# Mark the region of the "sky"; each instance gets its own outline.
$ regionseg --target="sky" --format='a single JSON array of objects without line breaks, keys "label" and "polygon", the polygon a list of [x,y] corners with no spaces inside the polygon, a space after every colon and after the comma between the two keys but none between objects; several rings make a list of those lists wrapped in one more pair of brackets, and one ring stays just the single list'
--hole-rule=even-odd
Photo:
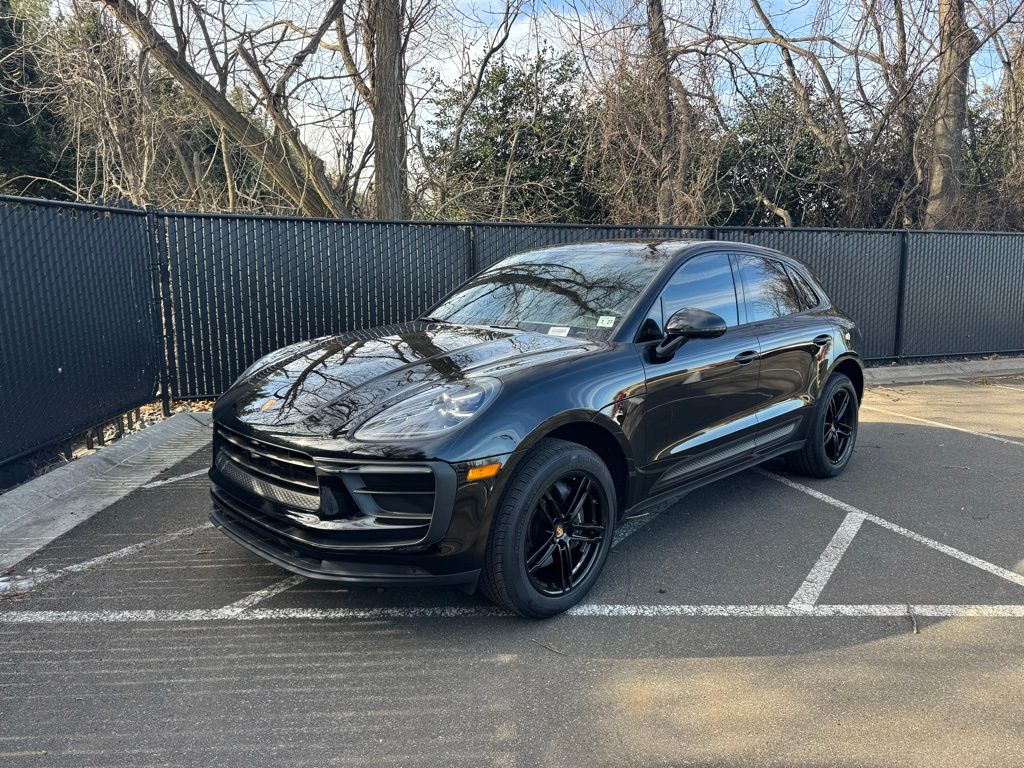
[{"label": "sky", "polygon": [[[504,4],[491,0],[406,0],[411,8],[426,2],[433,11],[429,24],[415,39],[410,50],[409,83],[414,94],[421,98],[437,75],[445,85],[453,85],[465,74],[467,61],[479,60],[487,39],[498,28]],[[608,29],[620,26],[623,18],[642,22],[645,0],[527,0],[522,13],[513,26],[506,48],[507,55],[526,56],[543,44],[550,48],[573,48],[574,28],[592,26],[595,20]],[[343,71],[338,54],[323,50],[316,58],[315,73],[329,79],[311,81],[293,100],[293,110],[303,124],[303,137],[330,167],[338,141],[337,126],[344,122],[344,108],[351,100],[351,88],[336,76]],[[774,22],[784,34],[795,36],[825,32],[851,40],[852,25],[843,8],[854,0],[761,0]],[[671,38],[676,42],[700,35],[699,30],[687,29],[691,22],[699,25],[713,7],[722,15],[721,31],[746,36],[765,33],[761,24],[745,0],[683,0],[665,0]],[[235,3],[235,23],[239,27],[254,28],[275,20],[290,19],[301,27],[313,28],[323,16],[325,4],[314,0],[260,0]],[[990,45],[975,59],[974,74],[979,83],[991,86],[999,81],[999,63]],[[779,63],[779,51],[774,45],[746,49],[742,55],[747,62]],[[907,8],[934,19],[934,0],[907,0]],[[370,127],[368,115],[363,115],[356,130],[361,145],[369,141]],[[422,126],[434,116],[427,99],[418,108],[418,120]],[[832,77],[849,77],[841,62],[824,62]],[[1011,3],[1017,0],[984,0],[990,3]],[[271,39],[277,30],[264,33],[264,39]],[[722,99],[728,103],[731,94],[723,92]],[[311,94],[323,96],[321,105]],[[331,43],[333,32],[324,38]]]}]

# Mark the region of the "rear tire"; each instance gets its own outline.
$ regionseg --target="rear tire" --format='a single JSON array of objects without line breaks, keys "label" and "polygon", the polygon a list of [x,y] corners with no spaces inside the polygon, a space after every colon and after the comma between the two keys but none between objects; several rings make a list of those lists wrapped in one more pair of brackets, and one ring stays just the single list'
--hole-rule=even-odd
[{"label": "rear tire", "polygon": [[807,434],[806,443],[800,451],[788,454],[786,458],[789,467],[797,473],[816,478],[828,478],[837,476],[845,470],[853,454],[858,431],[858,414],[859,404],[856,390],[849,378],[843,374],[837,372],[828,381],[821,394]]},{"label": "rear tire", "polygon": [[479,584],[482,593],[499,606],[530,618],[546,618],[566,610],[579,602],[595,583],[606,561],[614,533],[617,509],[614,485],[609,470],[597,454],[582,445],[557,439],[543,439],[525,457],[511,480],[495,513]]}]

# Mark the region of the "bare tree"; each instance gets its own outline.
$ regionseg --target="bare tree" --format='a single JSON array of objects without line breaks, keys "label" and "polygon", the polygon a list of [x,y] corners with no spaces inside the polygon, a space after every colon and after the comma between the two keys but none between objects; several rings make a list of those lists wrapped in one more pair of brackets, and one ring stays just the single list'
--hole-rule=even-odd
[{"label": "bare tree", "polygon": [[[340,216],[346,213],[338,204],[323,176],[322,164],[297,137],[294,127],[286,123],[277,125],[284,130],[280,136],[269,136],[264,128],[235,108],[225,96],[206,80],[187,59],[189,53],[185,43],[187,36],[179,15],[172,11],[169,15],[171,27],[178,42],[178,47],[172,46],[137,5],[129,0],[99,0],[128,29],[142,47],[194,98],[208,110],[210,115],[238,144],[259,161],[276,183],[303,213],[316,216]],[[338,9],[336,3],[327,12],[328,17]],[[290,145],[287,149],[281,138]],[[175,8],[173,2],[167,7]]]},{"label": "bare tree", "polygon": [[979,45],[979,40],[966,22],[964,0],[938,0],[940,39],[939,66],[933,109],[933,126],[931,134],[931,155],[928,178],[928,196],[923,223],[926,229],[948,228],[954,224],[961,197],[963,140],[967,111],[967,84],[971,59]]},{"label": "bare tree", "polygon": [[[704,223],[940,227],[1024,223],[1024,33],[1020,0],[831,0],[800,11],[764,0],[564,0],[527,20],[527,0],[475,4],[474,0],[272,0],[254,5],[235,0],[55,0],[56,12],[40,15],[38,42],[50,78],[34,87],[64,114],[78,174],[69,191],[82,199],[122,198],[181,207],[289,210],[320,216],[475,216],[540,220],[565,219],[682,225]],[[60,29],[61,12],[93,3],[113,44],[103,48]],[[571,84],[550,74],[567,47],[578,64]]]},{"label": "bare tree", "polygon": [[370,14],[371,37],[367,44],[371,66],[370,71],[371,91],[368,95],[373,115],[374,168],[376,209],[378,217],[388,219],[406,219],[409,215],[407,195],[407,155],[405,106],[406,80],[402,33],[405,3],[401,0],[372,0]]},{"label": "bare tree", "polygon": [[673,196],[673,174],[677,171],[675,158],[679,148],[676,140],[670,77],[671,60],[669,54],[662,0],[647,0],[647,34],[649,50],[652,96],[656,108],[658,132],[655,155],[657,161],[658,191],[658,224],[672,224],[675,211]]},{"label": "bare tree", "polygon": [[[458,65],[451,83],[435,74],[431,90],[462,89],[458,103],[445,129],[448,139],[442,152],[435,141],[429,148],[424,140],[423,127],[414,120],[410,131],[419,162],[424,166],[416,198],[428,215],[443,217],[449,213],[449,204],[454,202],[457,207],[460,201],[452,201],[454,168],[462,154],[464,134],[467,123],[481,94],[485,78],[496,58],[504,49],[509,39],[512,27],[520,17],[523,7],[523,0],[507,0],[496,16],[487,17],[460,15],[455,18],[449,18],[444,26],[436,28],[435,33],[451,38],[457,46],[456,61]],[[435,100],[431,106],[435,110],[446,107]],[[437,120],[436,114],[427,116],[427,123]]]},{"label": "bare tree", "polygon": [[[261,164],[299,211],[316,216],[353,216],[362,212],[360,197],[364,170],[373,166],[374,213],[385,218],[407,218],[409,210],[407,186],[407,66],[411,38],[432,12],[433,4],[425,0],[410,8],[407,0],[335,0],[325,8],[309,7],[308,18],[301,18],[302,7],[293,7],[294,18],[273,15],[263,23],[239,3],[200,4],[197,0],[158,0],[144,11],[131,0],[96,0],[103,3],[153,58],[207,111],[222,130]],[[245,115],[224,93],[230,81],[246,89],[257,112]],[[368,112],[371,125],[364,133],[363,118]],[[324,158],[333,159],[334,167],[328,168]]]}]

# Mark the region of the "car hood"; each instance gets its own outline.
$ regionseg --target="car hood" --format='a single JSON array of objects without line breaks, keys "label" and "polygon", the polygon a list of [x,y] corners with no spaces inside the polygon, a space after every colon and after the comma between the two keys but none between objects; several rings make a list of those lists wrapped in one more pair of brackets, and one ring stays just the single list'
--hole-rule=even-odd
[{"label": "car hood", "polygon": [[426,385],[460,378],[467,374],[501,376],[554,359],[585,352],[595,343],[522,331],[418,322],[320,339],[295,345],[268,356],[267,363],[238,382],[226,398],[233,407],[235,418],[260,430],[305,437],[319,436],[336,438],[381,409]]}]

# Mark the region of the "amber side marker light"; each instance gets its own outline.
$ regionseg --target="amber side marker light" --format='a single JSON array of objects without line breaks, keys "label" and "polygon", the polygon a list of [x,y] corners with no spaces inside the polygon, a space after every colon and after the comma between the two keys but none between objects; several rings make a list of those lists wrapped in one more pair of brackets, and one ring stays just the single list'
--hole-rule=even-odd
[{"label": "amber side marker light", "polygon": [[501,467],[501,463],[493,463],[487,465],[470,468],[467,472],[467,481],[473,481],[489,478],[497,475]]}]

